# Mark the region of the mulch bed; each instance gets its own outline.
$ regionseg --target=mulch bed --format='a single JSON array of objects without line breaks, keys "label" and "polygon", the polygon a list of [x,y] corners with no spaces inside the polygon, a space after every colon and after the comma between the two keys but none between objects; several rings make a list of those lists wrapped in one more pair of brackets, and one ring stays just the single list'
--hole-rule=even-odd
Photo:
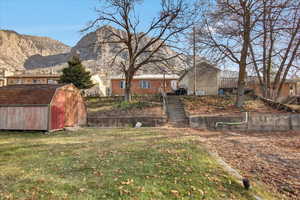
[{"label": "mulch bed", "polygon": [[295,200],[300,198],[300,132],[276,132],[262,133],[228,132],[224,133],[218,132],[196,131],[200,136],[201,140],[212,150],[216,152],[228,163],[233,167],[239,170],[242,175],[251,179],[257,179],[267,184],[273,190],[282,194],[287,199]]}]

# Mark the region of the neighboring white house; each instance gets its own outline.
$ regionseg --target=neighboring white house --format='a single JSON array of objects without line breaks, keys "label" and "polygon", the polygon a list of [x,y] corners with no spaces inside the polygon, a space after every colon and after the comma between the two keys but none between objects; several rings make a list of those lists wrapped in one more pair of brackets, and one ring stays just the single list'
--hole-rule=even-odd
[{"label": "neighboring white house", "polygon": [[91,76],[91,81],[92,79],[93,84],[95,84],[92,88],[85,90],[85,95],[88,96],[109,96],[110,94],[110,90],[109,85],[110,87],[110,82],[108,78],[105,74],[96,73]]},{"label": "neighboring white house", "polygon": [[4,68],[0,68],[0,87],[8,85],[7,84],[7,77],[12,75],[14,74],[13,72],[8,70]]},{"label": "neighboring white house", "polygon": [[[187,94],[189,95],[194,94],[196,88],[196,95],[216,95],[218,94],[220,79],[220,74],[221,70],[206,61],[202,61],[196,65],[196,71],[193,67],[188,69],[179,79],[179,87],[187,89]],[[196,77],[196,82],[195,80]]]}]

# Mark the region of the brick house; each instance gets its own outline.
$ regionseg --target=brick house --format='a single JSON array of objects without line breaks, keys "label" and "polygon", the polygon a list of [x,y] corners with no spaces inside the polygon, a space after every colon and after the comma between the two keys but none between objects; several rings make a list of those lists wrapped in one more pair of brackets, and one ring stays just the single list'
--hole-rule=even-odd
[{"label": "brick house", "polygon": [[[296,79],[287,79],[283,85],[281,92],[278,98],[278,101],[281,102],[288,98],[288,97],[295,96],[299,96],[300,94],[300,81]],[[258,80],[257,80],[251,84],[248,84],[249,88],[253,90],[255,94],[261,96],[263,95],[261,91],[260,86],[258,82]],[[271,88],[273,85],[273,83],[271,83]]]},{"label": "brick house", "polygon": [[[280,102],[283,101],[289,97],[294,96],[299,96],[300,94],[300,80],[298,79],[287,79],[283,85],[281,92],[277,100]],[[238,72],[236,71],[227,71],[227,70],[221,72],[221,76],[220,89],[226,90],[229,91],[234,91],[237,89],[238,85]],[[246,86],[245,90],[253,90],[254,93],[259,96],[263,96],[260,86],[258,78],[255,76],[248,76],[245,80]],[[270,86],[273,87],[273,81]]]},{"label": "brick house", "polygon": [[[178,80],[179,76],[175,74],[170,74],[166,75],[160,74],[146,74],[144,75],[137,75],[133,77],[131,89],[132,94],[143,95],[150,95],[159,94],[161,89],[165,90],[165,92],[171,92],[177,89]],[[125,80],[124,76],[117,76],[115,77],[111,77],[111,95],[118,95],[120,96],[124,95],[125,84]]]},{"label": "brick house", "polygon": [[51,74],[45,75],[47,74],[22,74],[20,75],[7,76],[6,78],[7,80],[7,85],[11,85],[28,84],[57,84],[60,77],[60,75],[54,74],[56,75]]}]

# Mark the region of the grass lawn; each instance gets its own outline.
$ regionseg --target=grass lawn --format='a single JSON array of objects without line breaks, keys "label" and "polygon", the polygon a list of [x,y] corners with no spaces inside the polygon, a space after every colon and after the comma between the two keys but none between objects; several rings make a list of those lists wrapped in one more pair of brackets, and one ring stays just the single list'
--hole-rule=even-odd
[{"label": "grass lawn", "polygon": [[[183,130],[173,129],[143,129],[86,129],[75,132],[60,132],[49,135],[38,133],[0,132],[0,199],[150,199],[235,199],[253,199],[252,194],[264,189],[258,188],[248,191],[244,190],[240,184],[226,173],[209,155],[201,146],[195,136],[183,134]],[[274,199],[266,193],[259,193],[267,199]]]}]

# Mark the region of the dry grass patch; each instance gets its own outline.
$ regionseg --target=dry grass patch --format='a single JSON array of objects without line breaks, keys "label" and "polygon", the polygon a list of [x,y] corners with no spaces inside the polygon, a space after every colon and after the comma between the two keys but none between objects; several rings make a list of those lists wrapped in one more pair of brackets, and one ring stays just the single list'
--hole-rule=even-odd
[{"label": "dry grass patch", "polygon": [[182,98],[182,102],[184,103],[186,111],[191,115],[201,115],[205,116],[212,115],[234,115],[232,116],[240,115],[245,111],[249,112],[260,113],[283,113],[286,111],[281,111],[274,109],[269,106],[265,104],[260,100],[247,97],[245,101],[244,106],[240,108],[235,107],[235,96],[187,96]]},{"label": "dry grass patch", "polygon": [[133,101],[129,103],[127,102],[123,102],[121,97],[114,97],[106,98],[102,97],[98,98],[96,97],[87,99],[87,105],[89,114],[94,116],[107,117],[118,117],[123,116],[127,117],[150,116],[152,117],[157,116],[164,116],[163,112],[162,103],[158,96],[136,96],[138,97],[133,97]]}]

